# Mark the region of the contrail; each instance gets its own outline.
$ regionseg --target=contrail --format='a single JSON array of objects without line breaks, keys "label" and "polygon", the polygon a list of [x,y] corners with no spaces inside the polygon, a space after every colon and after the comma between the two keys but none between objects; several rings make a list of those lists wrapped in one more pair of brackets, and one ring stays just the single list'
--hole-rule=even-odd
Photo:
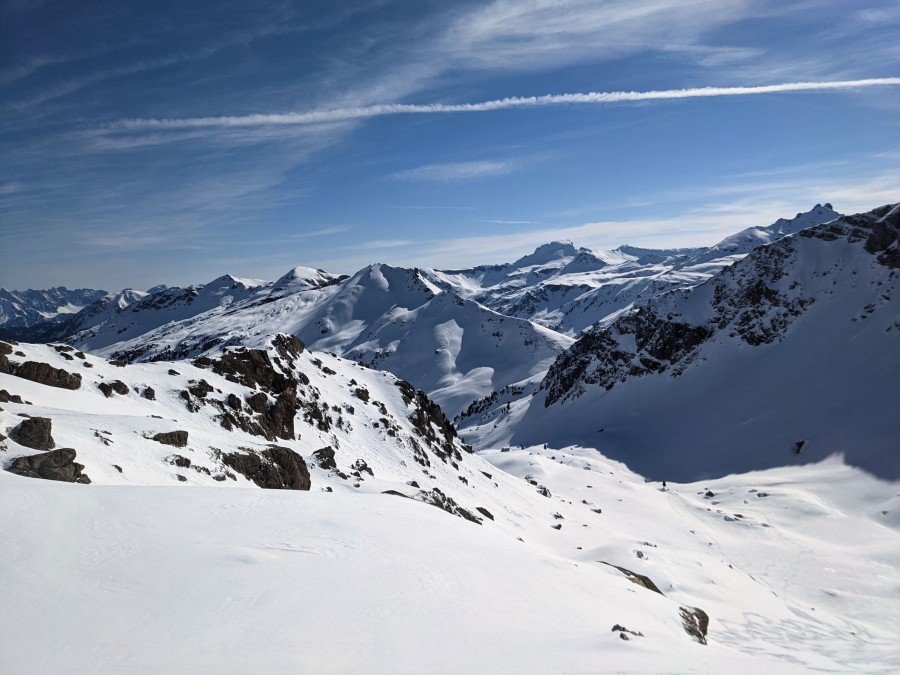
[{"label": "contrail", "polygon": [[747,87],[708,87],[668,90],[595,92],[560,94],[525,97],[512,97],[473,103],[446,104],[442,103],[418,104],[382,104],[292,113],[170,119],[123,119],[110,126],[108,130],[181,129],[216,127],[248,127],[272,125],[308,125],[357,120],[390,115],[412,114],[483,112],[499,110],[585,104],[610,104],[628,102],[757,95],[761,94],[852,89],[867,87],[900,85],[900,77],[818,82],[799,82]]}]

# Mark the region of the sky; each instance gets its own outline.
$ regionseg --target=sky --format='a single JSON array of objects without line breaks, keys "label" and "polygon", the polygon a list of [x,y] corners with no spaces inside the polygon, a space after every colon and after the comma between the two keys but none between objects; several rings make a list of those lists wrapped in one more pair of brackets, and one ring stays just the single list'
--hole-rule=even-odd
[{"label": "sky", "polygon": [[900,5],[894,0],[438,0],[110,1],[0,0],[0,286],[8,288],[87,287],[109,290],[203,283],[224,274],[273,280],[298,264],[347,274],[373,262],[448,269],[512,261],[550,240],[563,239],[598,250],[630,245],[662,247],[707,246],[744,227],[764,225],[828,201],[845,214],[900,201]]}]

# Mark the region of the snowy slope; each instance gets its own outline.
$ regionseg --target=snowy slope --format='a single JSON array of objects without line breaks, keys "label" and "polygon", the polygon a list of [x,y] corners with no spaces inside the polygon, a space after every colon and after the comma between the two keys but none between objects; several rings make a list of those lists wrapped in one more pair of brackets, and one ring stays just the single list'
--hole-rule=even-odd
[{"label": "snowy slope", "polygon": [[[503,316],[474,302],[441,291],[416,270],[379,265],[370,265],[346,280],[298,267],[273,284],[254,288],[246,299],[216,304],[211,308],[145,331],[145,327],[168,316],[170,304],[153,295],[125,309],[96,332],[86,331],[73,335],[74,344],[88,350],[114,334],[120,340],[92,350],[96,353],[130,361],[182,358],[214,353],[230,345],[262,346],[275,331],[297,335],[314,350],[332,352],[370,366],[396,373],[424,390],[452,415],[492,391],[544,372],[559,352],[573,340],[523,319]],[[170,305],[176,311],[186,311],[181,300]]]},{"label": "snowy slope", "polygon": [[[897,489],[834,461],[660,489],[592,451],[527,449],[487,454],[500,505],[481,526],[412,500],[357,490],[295,492],[251,489],[70,485],[0,473],[0,600],[1,671],[26,674],[53,672],[342,672],[405,673],[641,672],[896,672],[900,570]],[[700,607],[710,616],[705,646],[697,643],[684,629],[681,611]],[[554,492],[549,499],[534,492],[532,475]],[[660,593],[632,582],[624,571],[645,577]]]},{"label": "snowy slope", "polygon": [[[762,247],[701,286],[659,296],[608,326],[587,334],[557,360],[534,397],[517,401],[504,423],[507,443],[589,444],[650,477],[687,480],[789,464],[805,464],[838,453],[850,464],[891,480],[900,478],[900,419],[889,411],[900,410],[900,299],[897,288],[899,208],[885,207],[867,214],[845,217]],[[467,433],[474,439],[481,433],[476,428]]]},{"label": "snowy slope", "polygon": [[596,251],[576,247],[570,242],[551,242],[511,264],[479,267],[468,270],[444,271],[429,270],[424,271],[435,283],[510,316],[526,318],[568,335],[576,335],[599,322],[608,322],[634,304],[675,288],[684,288],[699,284],[756,248],[803,229],[833,220],[839,215],[828,204],[820,205],[789,220],[781,219],[769,226],[750,228],[725,239],[711,248],[689,249],[644,249],[625,245],[611,251]]}]

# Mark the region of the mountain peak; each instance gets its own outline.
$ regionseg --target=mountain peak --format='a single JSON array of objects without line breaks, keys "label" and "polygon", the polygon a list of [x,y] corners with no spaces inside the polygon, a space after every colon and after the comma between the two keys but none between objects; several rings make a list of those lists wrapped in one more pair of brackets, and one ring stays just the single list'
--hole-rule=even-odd
[{"label": "mountain peak", "polygon": [[557,240],[539,246],[531,253],[517,260],[513,265],[516,267],[521,267],[539,265],[546,265],[550,263],[561,262],[565,263],[579,253],[579,249],[569,240]]}]

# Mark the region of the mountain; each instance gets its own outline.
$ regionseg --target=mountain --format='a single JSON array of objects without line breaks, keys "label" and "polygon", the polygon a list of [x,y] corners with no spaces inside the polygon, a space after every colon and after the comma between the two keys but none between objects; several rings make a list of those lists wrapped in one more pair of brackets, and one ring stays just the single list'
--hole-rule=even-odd
[{"label": "mountain", "polygon": [[61,321],[105,295],[106,291],[90,289],[75,289],[71,290],[61,286],[43,290],[10,291],[0,287],[0,327],[5,329],[14,328],[27,328],[39,323]]},{"label": "mountain", "polygon": [[425,272],[435,284],[507,315],[529,319],[556,331],[575,336],[599,322],[610,321],[633,304],[672,289],[697,285],[758,247],[805,228],[830,221],[840,216],[828,205],[820,205],[789,220],[781,219],[770,226],[750,228],[728,238],[709,248],[681,249],[646,249],[626,245],[610,251],[595,251],[585,248],[577,248],[570,242],[551,242],[510,264],[478,267],[467,270],[442,271],[430,270]]},{"label": "mountain", "polygon": [[608,325],[586,333],[555,361],[534,396],[516,401],[506,423],[508,443],[588,444],[651,478],[689,480],[790,464],[807,464],[838,453],[849,463],[888,480],[900,479],[900,456],[897,452],[900,421],[887,411],[900,409],[900,299],[897,288],[900,257],[900,206],[887,206],[865,214],[844,217],[793,234],[759,248],[699,286],[667,292],[645,302]]},{"label": "mountain", "polygon": [[[272,283],[223,277],[203,286],[107,296],[83,316],[75,335],[105,346],[86,353],[66,344],[0,343],[0,575],[4,612],[0,671],[21,673],[121,671],[593,672],[599,670],[749,672],[896,672],[900,572],[900,462],[897,455],[900,306],[896,293],[900,256],[900,205],[815,225],[789,221],[738,237],[698,263],[711,249],[659,251],[623,247],[603,255],[555,242],[510,265],[483,270],[508,290],[558,275],[603,275],[618,266],[638,288],[641,269],[659,282],[575,339],[484,305],[466,274],[452,287],[434,271],[371,265],[349,278],[298,267]],[[460,432],[423,389],[434,390],[460,423]]]},{"label": "mountain", "polygon": [[189,669],[193,672],[336,668],[350,670],[456,672],[588,671],[608,668],[732,671],[890,671],[897,668],[895,598],[900,556],[894,543],[900,510],[895,487],[835,460],[663,488],[589,448],[535,446],[470,453],[435,406],[401,379],[327,354],[310,352],[295,338],[278,334],[261,349],[229,348],[216,358],[119,365],[65,346],[0,343],[0,554],[5,616],[0,671],[22,673],[107,671],[125,662],[134,672]]},{"label": "mountain", "polygon": [[227,277],[190,289],[169,289],[147,296],[83,330],[57,337],[89,351],[130,362],[164,360],[199,356],[236,345],[260,347],[277,331],[296,335],[314,350],[336,353],[364,364],[411,378],[452,416],[492,391],[534,376],[541,376],[560,350],[573,340],[525,320],[501,315],[472,301],[441,291],[417,270],[378,264],[366,267],[348,278],[297,267],[273,283],[245,283]]}]

